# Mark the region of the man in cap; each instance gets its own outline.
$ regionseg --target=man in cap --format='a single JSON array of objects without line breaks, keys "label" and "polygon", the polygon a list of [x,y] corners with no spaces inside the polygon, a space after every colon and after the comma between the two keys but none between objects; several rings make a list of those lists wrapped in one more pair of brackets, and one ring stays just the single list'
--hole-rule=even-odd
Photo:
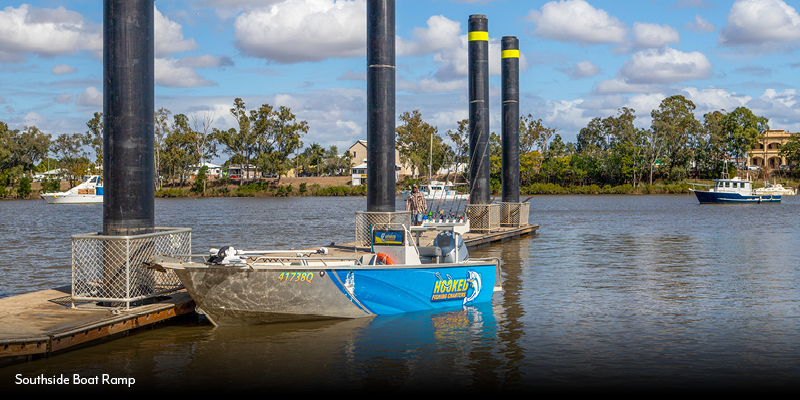
[{"label": "man in cap", "polygon": [[406,211],[411,211],[414,224],[414,226],[421,226],[422,224],[424,214],[427,212],[427,203],[423,194],[419,191],[418,187],[415,183],[412,187],[412,191],[409,195],[406,201]]}]

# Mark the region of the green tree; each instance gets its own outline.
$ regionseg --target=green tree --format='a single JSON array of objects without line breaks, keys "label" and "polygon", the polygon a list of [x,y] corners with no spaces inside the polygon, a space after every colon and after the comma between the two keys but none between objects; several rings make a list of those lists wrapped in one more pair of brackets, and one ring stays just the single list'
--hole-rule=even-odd
[{"label": "green tree", "polygon": [[738,159],[744,159],[747,153],[757,145],[760,138],[769,127],[767,118],[754,115],[750,110],[745,107],[738,107],[733,111],[726,115],[723,124],[726,141],[731,152]]},{"label": "green tree", "polygon": [[237,127],[226,130],[221,130],[214,128],[213,136],[215,141],[223,146],[223,151],[229,155],[232,163],[243,164],[245,174],[241,175],[239,181],[240,186],[244,183],[245,177],[250,175],[250,166],[251,161],[256,155],[258,151],[258,143],[257,132],[254,126],[259,116],[271,112],[271,107],[265,104],[258,110],[252,110],[248,113],[245,103],[241,98],[236,98],[230,112],[236,121]]},{"label": "green tree", "polygon": [[52,151],[59,164],[59,168],[65,171],[71,186],[73,186],[78,177],[85,175],[88,171],[89,164],[88,153],[85,146],[85,139],[84,135],[77,133],[71,134],[62,134],[57,137],[52,146]]},{"label": "green tree", "polygon": [[412,168],[412,175],[416,176],[433,174],[431,172],[439,170],[449,156],[449,148],[437,134],[438,128],[431,125],[424,121],[418,109],[411,112],[404,112],[400,117],[402,124],[396,128],[397,138],[396,142],[401,162],[410,164]]},{"label": "green tree", "polygon": [[99,112],[95,112],[92,119],[89,120],[86,125],[88,129],[84,140],[87,145],[93,149],[96,157],[95,164],[99,166],[103,166],[103,145],[104,129],[103,114]]},{"label": "green tree", "polygon": [[170,111],[164,108],[161,108],[155,112],[154,131],[154,160],[156,175],[155,179],[156,185],[156,189],[160,190],[162,186],[161,178],[162,174],[162,166],[161,164],[162,154],[164,147],[164,142],[171,128],[169,121]]},{"label": "green tree", "polygon": [[29,196],[31,191],[31,185],[30,178],[28,177],[22,177],[19,181],[19,185],[17,189],[17,195],[22,198],[25,198]]},{"label": "green tree", "polygon": [[663,100],[658,108],[651,112],[652,120],[652,128],[663,141],[664,154],[666,158],[666,179],[676,181],[685,178],[688,162],[692,157],[689,142],[700,133],[701,126],[694,116],[695,104],[681,95],[674,95]]},{"label": "green tree", "polygon": [[535,149],[539,150],[540,153],[547,149],[547,144],[552,137],[558,130],[557,128],[552,128],[544,126],[541,119],[536,119],[530,114],[520,118],[519,137],[520,154],[528,153]]},{"label": "green tree", "polygon": [[169,130],[163,144],[162,161],[162,165],[167,166],[168,175],[173,179],[179,177],[180,187],[183,187],[185,179],[190,168],[197,165],[200,157],[196,152],[195,139],[194,132],[190,125],[188,117],[183,114],[176,114],[173,119],[172,129]]},{"label": "green tree", "polygon": [[276,173],[280,176],[285,174],[291,167],[290,155],[302,146],[301,137],[308,132],[309,127],[307,121],[297,121],[296,115],[292,113],[290,108],[281,105],[277,110],[265,104],[259,111],[256,123],[258,151],[256,163],[260,171]]}]

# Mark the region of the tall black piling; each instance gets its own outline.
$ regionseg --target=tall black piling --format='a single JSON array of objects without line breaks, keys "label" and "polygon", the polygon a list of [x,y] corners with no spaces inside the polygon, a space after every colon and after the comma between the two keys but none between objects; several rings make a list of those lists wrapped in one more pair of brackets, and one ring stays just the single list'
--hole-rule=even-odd
[{"label": "tall black piling", "polygon": [[469,113],[470,184],[471,189],[470,198],[470,204],[477,205],[490,204],[490,162],[489,141],[490,137],[489,122],[489,88],[488,55],[488,20],[485,15],[470,15],[468,25]]},{"label": "tall black piling", "polygon": [[395,212],[395,86],[395,0],[368,0],[367,5],[367,153],[367,212]]},{"label": "tall black piling", "polygon": [[502,133],[502,201],[508,203],[519,203],[520,184],[519,151],[519,42],[516,37],[503,37],[501,47],[502,116],[503,120]]},{"label": "tall black piling", "polygon": [[103,150],[104,184],[103,229],[104,235],[136,235],[154,232],[154,5],[152,0],[104,0],[103,38],[104,42],[103,75],[104,83],[104,139]]}]

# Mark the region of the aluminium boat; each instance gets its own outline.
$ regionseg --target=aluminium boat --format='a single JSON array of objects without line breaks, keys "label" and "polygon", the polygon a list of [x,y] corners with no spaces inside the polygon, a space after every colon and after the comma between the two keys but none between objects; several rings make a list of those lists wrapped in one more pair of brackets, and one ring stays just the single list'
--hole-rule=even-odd
[{"label": "aluminium boat", "polygon": [[400,229],[377,229],[372,231],[372,247],[369,253],[340,252],[335,255],[325,248],[302,251],[287,250],[255,251],[236,250],[229,246],[213,250],[200,261],[190,261],[199,256],[181,257],[154,256],[146,265],[159,271],[173,270],[196,303],[197,307],[215,325],[235,325],[342,318],[359,318],[379,315],[468,306],[476,303],[490,302],[494,291],[501,290],[499,259],[470,259],[468,251],[460,234],[452,230],[442,230],[435,238],[432,246],[418,246],[404,226]]},{"label": "aluminium boat", "polygon": [[66,192],[51,192],[41,193],[40,196],[49,204],[103,204],[103,186],[100,175],[93,175],[88,177],[85,181],[77,186],[72,188]]}]

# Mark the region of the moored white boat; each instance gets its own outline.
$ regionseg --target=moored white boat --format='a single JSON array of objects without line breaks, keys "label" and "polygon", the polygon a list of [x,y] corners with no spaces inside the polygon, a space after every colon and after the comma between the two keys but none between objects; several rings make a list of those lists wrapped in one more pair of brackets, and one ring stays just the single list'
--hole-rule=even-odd
[{"label": "moored white boat", "polygon": [[157,255],[149,264],[153,268],[174,270],[200,310],[216,325],[230,325],[339,318],[359,318],[382,314],[393,314],[442,308],[450,308],[491,301],[493,292],[500,289],[499,261],[495,259],[471,260],[460,234],[450,231],[441,232],[430,247],[415,246],[409,232],[405,228],[396,230],[374,230],[372,252],[354,257],[355,253],[330,254],[326,249],[302,252],[293,251],[247,252],[225,247],[210,256],[204,256],[204,262],[194,262]]},{"label": "moored white boat", "polygon": [[438,200],[469,200],[469,194],[459,193],[456,188],[456,185],[449,182],[446,182],[433,181],[428,184],[420,185],[420,190],[427,200],[435,201]]},{"label": "moored white boat", "polygon": [[758,195],[797,195],[797,189],[795,188],[784,187],[781,183],[773,183],[765,182],[765,186],[761,188],[754,189],[754,193]]},{"label": "moored white boat", "polygon": [[66,192],[53,192],[41,193],[40,195],[48,204],[84,204],[103,203],[103,184],[100,182],[101,178],[99,175],[93,175],[88,177],[85,181],[77,186],[72,188]]}]

